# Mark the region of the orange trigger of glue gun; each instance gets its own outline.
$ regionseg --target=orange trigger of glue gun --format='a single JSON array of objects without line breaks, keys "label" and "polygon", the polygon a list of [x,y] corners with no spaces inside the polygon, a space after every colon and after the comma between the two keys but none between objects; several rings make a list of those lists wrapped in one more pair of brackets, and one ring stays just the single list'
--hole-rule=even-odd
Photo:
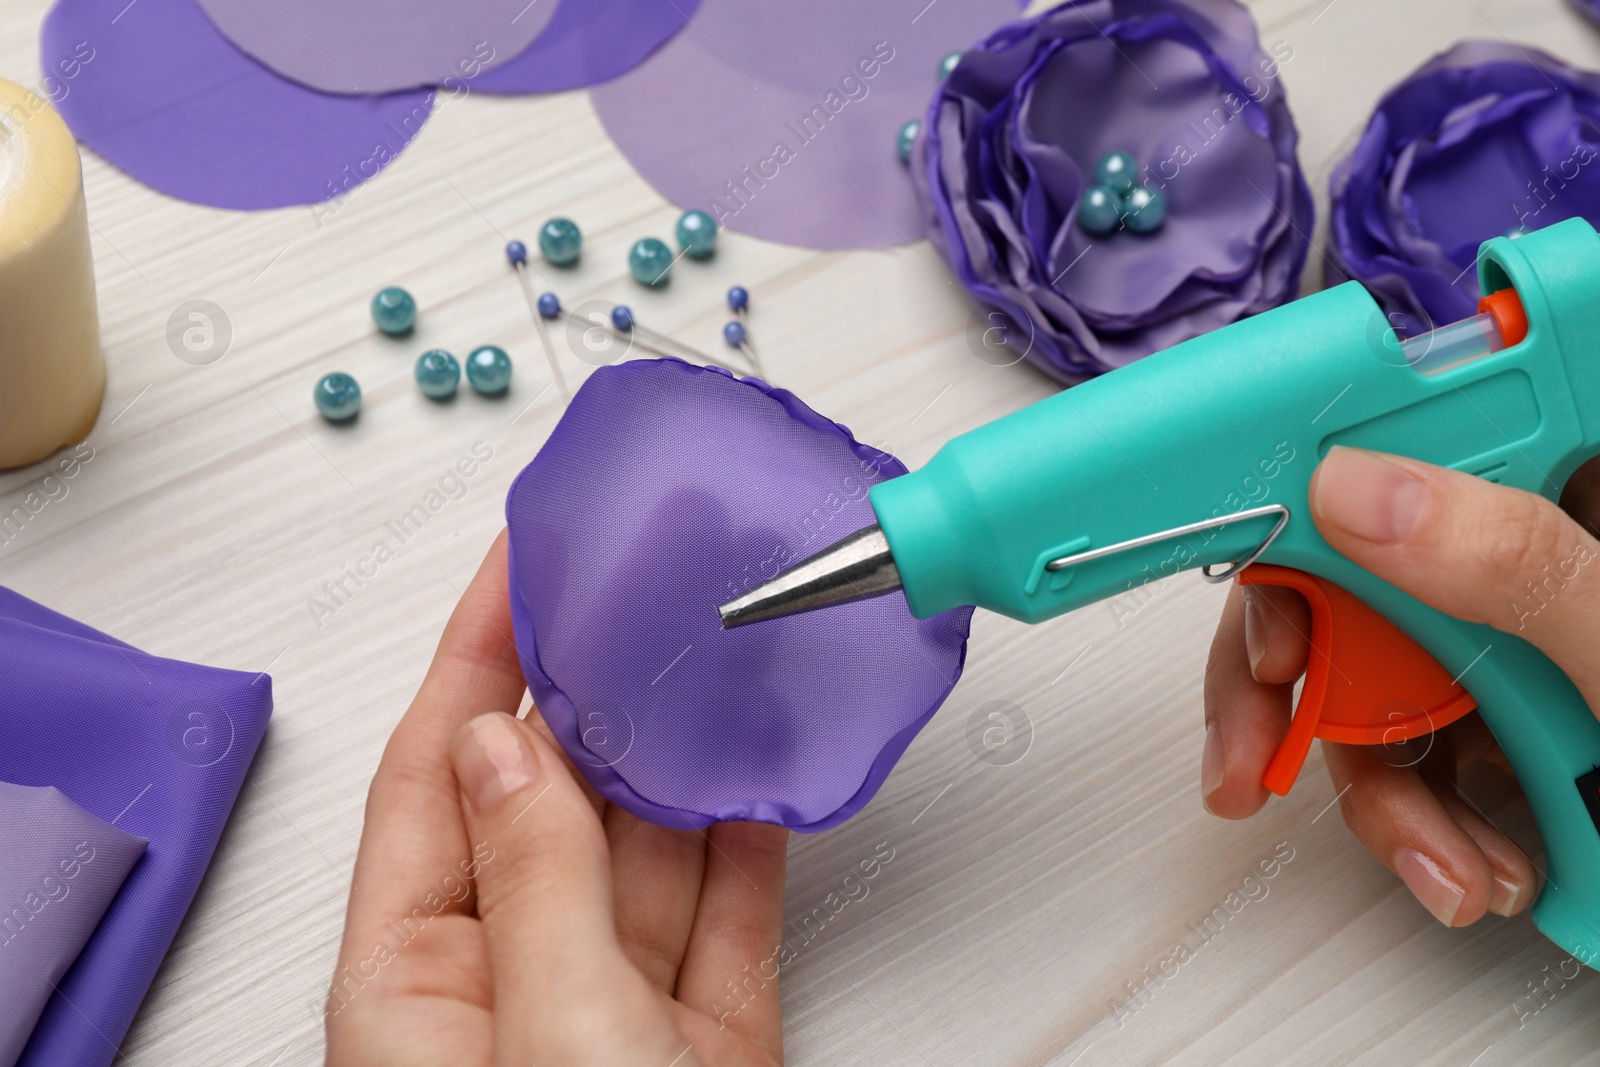
[{"label": "orange trigger of glue gun", "polygon": [[1373,745],[1394,744],[1438,730],[1476,708],[1475,701],[1430,654],[1381,615],[1343,588],[1296,569],[1257,563],[1239,573],[1240,585],[1280,586],[1300,592],[1309,603],[1311,615],[1310,649],[1303,688],[1286,736],[1264,774],[1263,785],[1277,795],[1287,795],[1307,757],[1313,737],[1339,743]]},{"label": "orange trigger of glue gun", "polygon": [[[1294,589],[1306,597],[1311,607],[1312,628],[1305,682],[1287,734],[1263,776],[1263,786],[1281,796],[1287,794],[1307,757],[1313,737],[1345,744],[1388,745],[1438,730],[1476,708],[1476,702],[1435,659],[1395,626],[1343,588],[1303,572],[1275,565],[1253,564],[1238,574],[1240,585],[1272,585]],[[1477,311],[1493,315],[1506,347],[1520,343],[1529,332],[1525,311],[1514,289],[1507,288],[1481,298]]]}]

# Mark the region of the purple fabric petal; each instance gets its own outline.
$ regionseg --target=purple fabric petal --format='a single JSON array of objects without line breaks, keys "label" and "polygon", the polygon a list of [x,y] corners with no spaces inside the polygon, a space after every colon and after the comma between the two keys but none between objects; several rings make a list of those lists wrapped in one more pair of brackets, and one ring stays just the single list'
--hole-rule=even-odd
[{"label": "purple fabric petal", "polygon": [[127,880],[43,1012],[19,1063],[25,1067],[103,1067],[110,1064],[197,890],[272,711],[270,682],[266,676],[215,669],[150,656],[0,587],[0,780],[31,786],[54,786],[91,814],[149,842],[148,851]]},{"label": "purple fabric petal", "polygon": [[1336,166],[1330,184],[1330,269],[1324,272],[1325,285],[1358,278],[1374,293],[1403,334],[1415,334],[1474,314],[1479,293],[1474,265],[1481,242],[1519,229],[1528,232],[1577,215],[1600,224],[1600,139],[1594,125],[1600,118],[1600,74],[1578,70],[1534,48],[1499,42],[1467,41],[1432,59],[1383,96],[1355,148]]},{"label": "purple fabric petal", "polygon": [[[285,78],[321,92],[362,95],[410,90],[444,83],[446,79],[469,77],[484,69],[509,62],[526,50],[555,17],[558,0],[197,0],[219,31],[243,52]],[[566,0],[583,6],[593,0]]]},{"label": "purple fabric petal", "polygon": [[610,135],[651,186],[680,207],[706,209],[725,227],[764,238],[820,249],[882,247],[906,243],[922,236],[915,200],[895,151],[897,130],[908,120],[921,116],[937,81],[937,61],[1017,15],[1017,0],[967,0],[930,4],[925,0],[824,0],[792,5],[754,4],[744,0],[704,0],[690,27],[631,73],[592,92],[595,106]]},{"label": "purple fabric petal", "polygon": [[421,128],[432,108],[431,92],[419,92],[367,98],[335,96],[311,91],[278,77],[228,44],[191,0],[58,0],[43,24],[41,55],[47,89],[74,135],[113,164],[159,191],[188,201],[222,208],[253,210],[316,203],[344,195],[392,161]]},{"label": "purple fabric petal", "polygon": [[0,782],[0,1005],[0,1066],[15,1064],[57,984],[79,954],[130,871],[145,851],[147,842],[92,816],[53,787],[29,787]]},{"label": "purple fabric petal", "polygon": [[559,4],[549,24],[534,42],[511,60],[473,76],[447,79],[441,84],[448,90],[463,85],[470,91],[500,94],[547,92],[583,88],[607,82],[631,70],[687,25],[699,8],[699,0],[568,0]]},{"label": "purple fabric petal", "polygon": [[606,367],[588,377],[540,453],[517,478],[507,499],[513,624],[525,675],[543,717],[576,765],[603,796],[642,817],[669,827],[699,827],[725,820],[763,821],[809,832],[838,824],[864,806],[961,675],[971,609],[915,621],[901,594],[724,632],[716,606],[831,543],[876,521],[866,496],[871,485],[906,472],[896,459],[859,441],[782,389],[674,360],[637,360]]},{"label": "purple fabric petal", "polygon": [[[1295,157],[1297,136],[1276,72],[1282,60],[1261,52],[1249,14],[1230,0],[1077,0],[998,31],[967,54],[929,106],[912,171],[930,238],[980,305],[997,316],[1028,359],[1064,382],[1103,372],[1294,297],[1314,224],[1311,197]],[[1093,237],[1077,226],[1077,200],[1096,161],[1111,149],[1131,152],[1143,165],[1143,181],[1164,192],[1168,219],[1158,234]]]}]

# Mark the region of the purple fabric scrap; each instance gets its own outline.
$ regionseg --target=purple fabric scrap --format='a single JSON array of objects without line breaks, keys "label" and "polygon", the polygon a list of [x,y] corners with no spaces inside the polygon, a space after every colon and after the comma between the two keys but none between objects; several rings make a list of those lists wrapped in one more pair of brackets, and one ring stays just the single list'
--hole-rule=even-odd
[{"label": "purple fabric scrap", "polygon": [[[512,60],[535,40],[556,15],[557,0],[227,0],[197,0],[218,30],[244,53],[285,78],[321,92],[364,95],[410,90],[434,85]],[[581,7],[593,0],[566,0]]]},{"label": "purple fabric scrap", "polygon": [[943,702],[962,672],[971,608],[916,621],[901,593],[724,632],[716,606],[876,519],[866,494],[872,485],[906,471],[892,456],[866,445],[783,389],[675,360],[634,360],[602,368],[588,377],[540,452],[515,480],[507,501],[513,624],[524,671],[538,709],[579,770],[606,799],[663,826],[691,829],[726,820],[763,821],[811,832],[842,823],[870,800],[914,736]]},{"label": "purple fabric scrap", "polygon": [[147,842],[94,817],[53,787],[29,787],[0,782],[0,1005],[0,1067],[13,1067],[50,996],[89,938],[130,871],[145,851]]},{"label": "purple fabric scrap", "polygon": [[425,91],[370,97],[338,96],[312,91],[278,76],[238,50],[221,35],[192,0],[58,0],[44,21],[40,47],[46,92],[78,139],[131,176],[170,196],[214,207],[253,211],[341,199],[393,161],[429,119],[433,94]]},{"label": "purple fabric scrap", "polygon": [[[1313,223],[1313,203],[1295,155],[1297,136],[1279,74],[1294,52],[1286,43],[1263,52],[1248,12],[1232,0],[1077,0],[999,30],[967,53],[927,108],[911,164],[929,236],[988,318],[991,334],[1056,378],[1068,382],[1111,369],[1292,299],[1297,293]],[[1141,166],[1141,181],[1166,198],[1166,221],[1155,233],[1092,235],[1077,224],[1078,202],[1100,157],[1113,149],[1131,153]]]},{"label": "purple fabric scrap", "polygon": [[441,83],[446,90],[465,89],[496,94],[550,92],[589,87],[615,79],[635,67],[694,19],[700,0],[568,0],[559,5],[544,32],[519,55],[473,76],[465,75]]},{"label": "purple fabric scrap", "polygon": [[1480,295],[1474,263],[1483,240],[1529,232],[1578,215],[1600,226],[1600,74],[1580,70],[1529,46],[1490,41],[1466,41],[1431,59],[1382,97],[1355,148],[1335,168],[1330,183],[1329,269],[1323,273],[1326,285],[1358,279],[1374,294],[1401,335],[1411,336],[1473,315]]},{"label": "purple fabric scrap", "polygon": [[733,0],[704,0],[690,27],[630,73],[591,92],[607,132],[646,180],[675,205],[709,211],[727,229],[785,243],[822,249],[884,247],[921,239],[921,217],[895,146],[898,129],[922,114],[938,80],[938,61],[1017,15],[1017,0],[967,0],[930,4],[925,0],[824,0],[784,5]]},{"label": "purple fabric scrap", "polygon": [[24,1067],[103,1067],[110,1064],[201,882],[271,713],[271,682],[267,676],[204,667],[149,655],[0,587],[0,781],[40,787],[53,786],[93,816],[150,842],[147,849],[44,1009],[19,1062]]}]

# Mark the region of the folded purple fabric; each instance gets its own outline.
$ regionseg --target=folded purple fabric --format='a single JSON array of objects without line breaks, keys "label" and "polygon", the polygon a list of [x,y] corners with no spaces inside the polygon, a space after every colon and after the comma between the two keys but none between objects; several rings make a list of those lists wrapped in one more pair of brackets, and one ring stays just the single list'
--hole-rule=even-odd
[{"label": "folded purple fabric", "polygon": [[516,480],[507,501],[513,626],[524,672],[540,712],[577,767],[606,799],[666,827],[688,828],[725,820],[765,821],[809,832],[841,823],[870,800],[914,736],[940,706],[961,674],[971,608],[916,621],[900,593],[724,632],[716,606],[875,520],[867,490],[906,469],[890,455],[865,445],[782,389],[674,360],[635,360],[599,369],[586,380],[542,450]]},{"label": "folded purple fabric", "polygon": [[151,656],[0,587],[0,780],[24,785],[54,786],[93,816],[149,841],[148,849],[44,1009],[19,1062],[26,1067],[100,1067],[110,1064],[199,886],[271,713],[271,682],[266,676],[216,669]]},{"label": "folded purple fabric", "polygon": [[94,817],[53,787],[24,787],[0,781],[0,1005],[0,1067],[14,1067],[48,999],[89,938],[126,877],[145,850],[147,842]]}]

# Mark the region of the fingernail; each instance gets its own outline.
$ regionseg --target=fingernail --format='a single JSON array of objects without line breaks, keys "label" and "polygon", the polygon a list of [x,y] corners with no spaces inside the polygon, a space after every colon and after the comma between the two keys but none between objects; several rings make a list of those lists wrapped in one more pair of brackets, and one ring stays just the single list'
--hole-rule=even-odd
[{"label": "fingernail", "polygon": [[481,716],[469,723],[467,736],[457,748],[455,763],[457,777],[474,810],[481,814],[492,812],[506,797],[534,781],[539,773],[536,757],[513,719],[509,715],[495,713]]},{"label": "fingernail", "polygon": [[1209,808],[1209,796],[1222,785],[1224,762],[1219,728],[1214,721],[1207,724],[1202,761],[1202,794]]},{"label": "fingernail", "polygon": [[1508,879],[1496,876],[1489,911],[1508,918],[1514,914],[1522,891],[1521,887]]},{"label": "fingernail", "polygon": [[1266,628],[1259,597],[1247,589],[1244,593],[1245,615],[1244,633],[1246,648],[1252,675],[1256,675],[1259,664],[1266,654]]},{"label": "fingernail", "polygon": [[1414,850],[1403,850],[1398,855],[1393,867],[1414,895],[1439,922],[1450,927],[1464,898],[1464,891],[1447,877],[1440,866],[1428,856]]},{"label": "fingernail", "polygon": [[1415,529],[1426,499],[1426,486],[1407,471],[1370,452],[1344,447],[1334,447],[1322,462],[1317,478],[1314,506],[1320,521],[1329,523],[1356,537],[1382,545],[1402,541]]}]

